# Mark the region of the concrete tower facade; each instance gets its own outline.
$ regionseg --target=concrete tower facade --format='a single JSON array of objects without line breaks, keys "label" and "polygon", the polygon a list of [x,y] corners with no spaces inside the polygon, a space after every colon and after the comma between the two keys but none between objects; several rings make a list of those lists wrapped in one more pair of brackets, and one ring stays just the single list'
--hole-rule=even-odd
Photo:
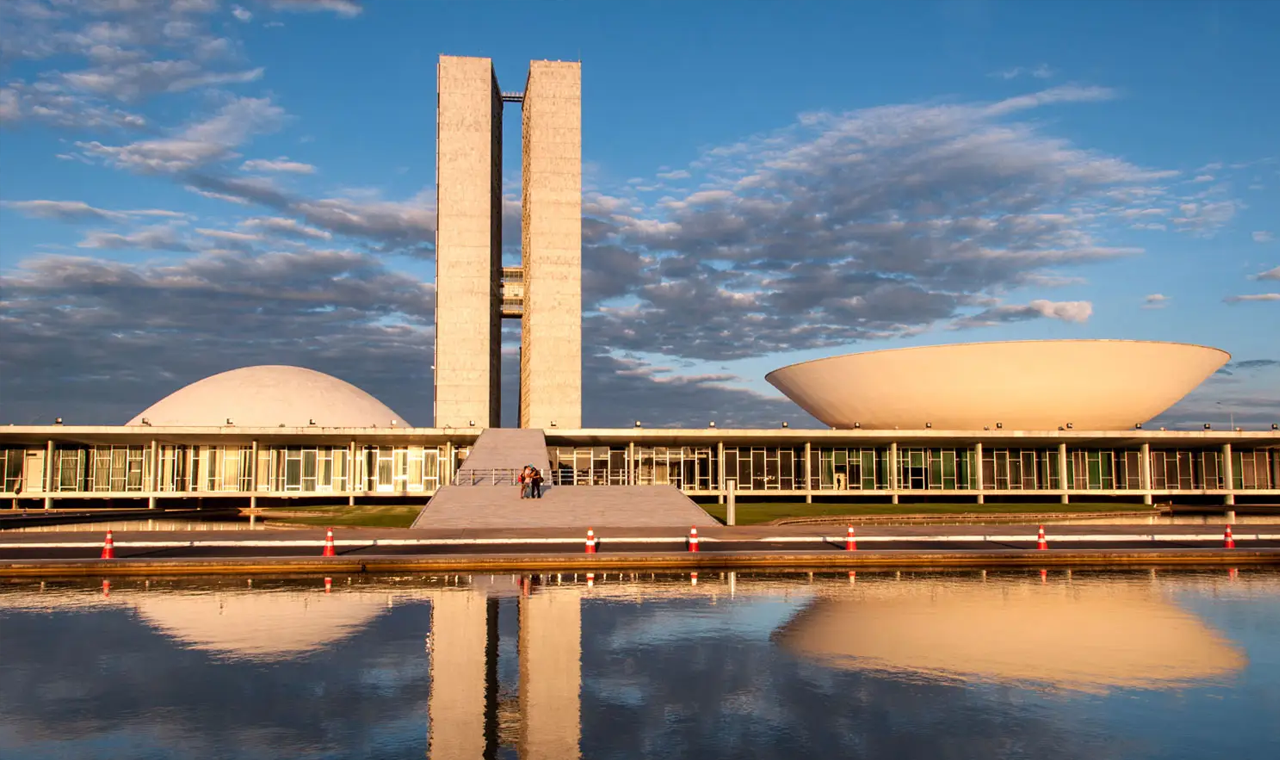
[{"label": "concrete tower facade", "polygon": [[522,327],[520,427],[555,428],[581,428],[581,70],[579,62],[533,61],[530,67],[524,98],[522,120],[522,247],[525,288]]},{"label": "concrete tower facade", "polygon": [[[581,425],[581,68],[578,62],[531,61],[525,93],[504,93],[499,89],[490,59],[441,56],[438,69],[436,350],[435,379],[435,427],[498,427],[500,422],[501,319],[521,319],[519,427],[580,429]],[[503,102],[518,103],[522,106],[522,260],[519,267],[502,267],[502,154],[501,135]]]},{"label": "concrete tower facade", "polygon": [[435,427],[497,427],[500,423],[501,276],[502,142],[502,99],[490,59],[441,56],[438,64],[435,391]]}]

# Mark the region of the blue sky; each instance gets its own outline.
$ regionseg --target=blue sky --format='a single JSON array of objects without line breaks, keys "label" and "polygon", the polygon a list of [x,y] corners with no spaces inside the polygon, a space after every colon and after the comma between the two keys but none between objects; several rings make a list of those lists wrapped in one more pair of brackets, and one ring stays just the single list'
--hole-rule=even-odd
[{"label": "blue sky", "polygon": [[[1233,362],[1159,420],[1173,426],[1228,421],[1257,427],[1280,419],[1280,127],[1273,92],[1280,70],[1280,6],[1272,3],[568,3],[143,0],[13,0],[0,25],[0,422],[122,422],[158,397],[210,373],[254,363],[294,363],[333,373],[369,390],[417,425],[430,424],[433,285],[435,64],[438,54],[492,56],[503,89],[521,90],[529,59],[583,60],[585,424],[659,424],[816,424],[762,381],[766,371],[791,362],[851,351],[962,341],[1057,338],[1127,338],[1195,342],[1230,350]],[[519,119],[510,112],[507,132],[508,256],[518,257]]]}]

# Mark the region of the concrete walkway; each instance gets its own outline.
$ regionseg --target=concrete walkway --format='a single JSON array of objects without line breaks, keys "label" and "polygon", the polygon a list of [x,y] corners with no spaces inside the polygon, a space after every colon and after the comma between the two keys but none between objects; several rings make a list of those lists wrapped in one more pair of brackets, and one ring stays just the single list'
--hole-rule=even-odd
[{"label": "concrete walkway", "polygon": [[[412,524],[413,529],[480,528],[563,528],[584,532],[588,528],[673,527],[712,527],[719,523],[674,486],[552,486],[544,432],[540,430],[488,429],[481,434],[473,451],[459,471],[457,481],[463,485],[445,485],[436,492]],[[507,470],[519,470],[527,463],[539,468],[545,476],[542,499],[520,499],[520,486],[503,482]]]},{"label": "concrete walkway", "polygon": [[118,560],[100,560],[101,538],[80,532],[0,534],[0,577],[79,575],[149,575],[193,573],[376,572],[380,571],[469,572],[533,570],[769,568],[962,567],[1108,567],[1120,565],[1280,565],[1280,525],[1238,527],[1235,549],[1224,548],[1221,534],[1202,526],[1062,526],[1062,532],[1049,532],[1049,549],[1035,550],[1036,525],[1005,526],[896,526],[859,530],[856,551],[845,550],[843,532],[817,532],[812,527],[756,526],[747,528],[711,527],[700,530],[701,551],[687,551],[687,528],[617,528],[600,530],[598,553],[585,554],[582,530],[534,528],[420,530],[341,528],[335,531],[336,557],[320,557],[325,533],[320,529],[234,531],[119,531],[114,538]]},{"label": "concrete walkway", "polygon": [[415,521],[413,528],[524,528],[561,529],[583,533],[589,528],[620,528],[667,527],[685,531],[691,526],[710,527],[720,524],[673,486],[567,486],[546,488],[542,499],[520,499],[518,487],[451,486],[437,494]]}]

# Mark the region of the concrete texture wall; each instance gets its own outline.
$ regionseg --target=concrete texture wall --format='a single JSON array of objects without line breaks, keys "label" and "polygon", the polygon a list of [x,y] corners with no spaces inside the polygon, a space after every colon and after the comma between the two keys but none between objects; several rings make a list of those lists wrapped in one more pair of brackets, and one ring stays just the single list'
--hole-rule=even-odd
[{"label": "concrete texture wall", "polygon": [[532,61],[523,102],[523,188],[522,251],[526,285],[522,327],[520,427],[573,429],[581,426],[581,67],[579,62]]},{"label": "concrete texture wall", "polygon": [[501,156],[502,102],[490,59],[441,56],[438,67],[437,167],[435,427],[499,426],[500,418],[500,366]]}]

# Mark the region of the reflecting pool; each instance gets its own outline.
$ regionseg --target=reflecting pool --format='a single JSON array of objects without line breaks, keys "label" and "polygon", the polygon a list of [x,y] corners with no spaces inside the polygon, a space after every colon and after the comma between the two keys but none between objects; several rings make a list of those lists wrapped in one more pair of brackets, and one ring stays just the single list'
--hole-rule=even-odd
[{"label": "reflecting pool", "polygon": [[1030,571],[648,574],[242,578],[0,582],[0,757],[6,758],[567,758],[795,758],[802,752],[824,757],[1239,758],[1280,756],[1280,570]]}]

